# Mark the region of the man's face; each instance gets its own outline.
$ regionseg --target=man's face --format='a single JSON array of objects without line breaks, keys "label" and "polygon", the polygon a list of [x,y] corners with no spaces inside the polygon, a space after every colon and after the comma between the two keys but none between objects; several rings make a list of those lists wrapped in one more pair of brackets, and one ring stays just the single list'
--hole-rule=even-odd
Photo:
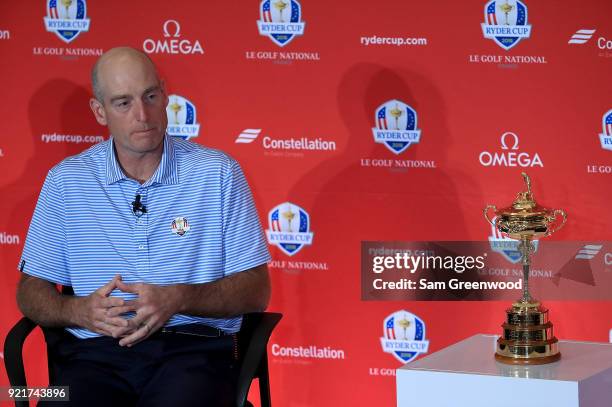
[{"label": "man's face", "polygon": [[141,157],[143,154],[162,151],[163,139],[167,125],[166,106],[168,102],[163,83],[158,78],[155,70],[149,62],[142,58],[135,57],[131,55],[121,55],[110,59],[100,66],[98,73],[99,81],[103,96],[103,105],[93,98],[90,104],[99,123],[107,126],[115,141],[115,147],[120,157]]}]

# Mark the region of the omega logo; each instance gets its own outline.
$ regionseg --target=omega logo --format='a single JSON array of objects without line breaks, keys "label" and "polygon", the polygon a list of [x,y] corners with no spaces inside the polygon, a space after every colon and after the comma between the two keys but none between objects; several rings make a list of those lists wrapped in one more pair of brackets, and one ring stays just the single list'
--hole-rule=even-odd
[{"label": "omega logo", "polygon": [[185,55],[192,54],[205,54],[199,40],[192,41],[188,39],[179,39],[181,36],[181,27],[178,21],[171,19],[165,21],[162,27],[164,40],[145,39],[143,43],[143,49],[146,53],[153,54],[163,53],[168,54],[181,54]]},{"label": "omega logo", "polygon": [[[164,23],[163,27],[164,37],[171,37],[171,36],[176,38],[180,37],[180,24],[175,20],[168,20]],[[171,24],[173,24],[175,28],[175,32],[172,36],[169,32],[168,27]]]},{"label": "omega logo", "polygon": [[[480,153],[479,158],[480,164],[486,167],[494,166],[515,167],[537,167],[535,166],[543,167],[543,163],[538,153],[532,154],[525,152],[519,152],[519,138],[514,132],[506,132],[501,135],[500,140],[501,148],[502,152],[492,152],[484,151]],[[507,144],[509,140],[512,144]]]}]

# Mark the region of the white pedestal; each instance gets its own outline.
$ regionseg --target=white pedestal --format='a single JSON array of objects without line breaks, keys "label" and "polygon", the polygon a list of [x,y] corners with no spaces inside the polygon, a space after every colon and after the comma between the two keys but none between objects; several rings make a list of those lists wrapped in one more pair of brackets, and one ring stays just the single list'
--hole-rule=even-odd
[{"label": "white pedestal", "polygon": [[527,366],[512,366],[499,363],[494,358],[496,335],[476,335],[398,369],[396,376],[398,407],[576,407],[612,407],[612,344],[569,341],[560,341],[561,360],[552,364]]}]

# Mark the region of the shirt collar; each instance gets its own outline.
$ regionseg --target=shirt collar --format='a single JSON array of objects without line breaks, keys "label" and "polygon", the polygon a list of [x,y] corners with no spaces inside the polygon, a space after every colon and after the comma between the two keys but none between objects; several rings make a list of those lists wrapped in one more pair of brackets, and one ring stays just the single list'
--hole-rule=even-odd
[{"label": "shirt collar", "polygon": [[[163,152],[160,163],[158,167],[151,178],[142,185],[150,185],[154,183],[167,184],[174,184],[178,183],[178,178],[177,163],[175,158],[174,137],[166,134],[164,138]],[[107,186],[123,179],[128,179],[121,168],[117,159],[114,147],[114,139],[112,135],[107,146],[106,157],[106,180]]]}]

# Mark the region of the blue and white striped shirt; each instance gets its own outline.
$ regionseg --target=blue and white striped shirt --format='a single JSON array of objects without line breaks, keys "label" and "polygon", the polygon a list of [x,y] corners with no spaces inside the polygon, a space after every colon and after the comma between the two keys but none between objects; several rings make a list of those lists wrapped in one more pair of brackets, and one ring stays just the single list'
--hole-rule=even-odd
[{"label": "blue and white striped shirt", "polygon": [[[72,286],[76,296],[87,296],[119,274],[126,283],[141,282],[162,285],[207,283],[268,262],[270,257],[249,187],[238,163],[224,153],[166,135],[161,161],[154,175],[142,185],[124,174],[116,159],[112,138],[96,145],[78,155],[67,158],[49,171],[38,200],[26,240],[20,264],[23,272],[59,284]],[[176,314],[168,321],[166,326],[193,323],[207,324],[231,333],[239,330],[241,318],[207,318]],[[134,215],[131,207],[137,193],[148,211],[139,217]],[[66,328],[80,339],[100,335],[82,328]],[[112,295],[132,300],[135,295],[114,290]]]}]

